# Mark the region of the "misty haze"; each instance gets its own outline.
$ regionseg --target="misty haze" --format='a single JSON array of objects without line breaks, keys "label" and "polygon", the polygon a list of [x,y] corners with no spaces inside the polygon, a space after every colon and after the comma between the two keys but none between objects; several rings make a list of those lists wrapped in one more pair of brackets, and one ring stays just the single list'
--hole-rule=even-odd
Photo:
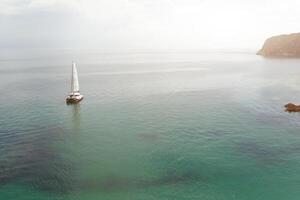
[{"label": "misty haze", "polygon": [[247,1],[229,0],[70,0],[0,0],[0,200],[65,200],[69,199],[88,200],[182,200],[186,199],[217,200],[298,200],[300,195],[300,114],[300,44],[300,1],[258,0]]}]

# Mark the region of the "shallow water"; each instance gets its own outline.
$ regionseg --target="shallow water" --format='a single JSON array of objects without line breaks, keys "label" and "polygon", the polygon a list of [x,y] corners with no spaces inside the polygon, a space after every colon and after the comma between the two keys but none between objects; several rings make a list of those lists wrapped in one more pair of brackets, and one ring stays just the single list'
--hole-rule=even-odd
[{"label": "shallow water", "polygon": [[[95,51],[62,50],[10,51],[1,51],[0,58],[0,199],[79,199],[144,199],[201,199],[205,200],[218,199],[231,200],[300,199],[300,115],[285,113],[282,105],[288,102],[300,103],[300,59],[264,59],[249,53],[205,53],[201,52],[179,53],[102,53]],[[71,60],[77,61],[81,91],[85,98],[80,105],[65,106],[64,99],[69,90]]]}]

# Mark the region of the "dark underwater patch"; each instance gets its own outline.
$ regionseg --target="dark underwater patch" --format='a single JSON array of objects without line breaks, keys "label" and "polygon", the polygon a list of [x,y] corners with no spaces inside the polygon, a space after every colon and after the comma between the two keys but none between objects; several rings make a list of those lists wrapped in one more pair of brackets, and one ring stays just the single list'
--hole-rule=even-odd
[{"label": "dark underwater patch", "polygon": [[278,164],[283,163],[285,158],[291,154],[300,153],[300,147],[296,146],[282,147],[271,147],[268,145],[264,145],[253,141],[249,141],[247,142],[242,142],[237,145],[237,148],[238,152],[248,156],[254,159],[258,162],[262,164],[268,165],[269,164]]},{"label": "dark underwater patch", "polygon": [[[62,134],[64,130],[59,128],[53,129],[36,127],[36,129],[19,130],[7,132],[6,135],[1,134],[2,143],[0,145],[1,152],[0,159],[0,187],[9,183],[24,185],[44,191],[59,193],[66,193],[71,190],[73,179],[72,181],[73,166],[71,162],[67,161],[61,157],[61,153],[57,147],[57,146],[62,139]],[[7,137],[8,134],[12,136]]]},{"label": "dark underwater patch", "polygon": [[123,177],[113,176],[106,177],[101,180],[89,180],[81,182],[78,186],[78,191],[89,191],[110,192],[114,192],[128,190],[139,189],[143,189],[151,187],[159,187],[171,185],[187,184],[196,181],[203,181],[207,180],[203,177],[199,177],[198,173],[190,172],[186,172],[188,173],[170,174],[156,179],[150,180],[145,180],[137,178],[127,178]]}]

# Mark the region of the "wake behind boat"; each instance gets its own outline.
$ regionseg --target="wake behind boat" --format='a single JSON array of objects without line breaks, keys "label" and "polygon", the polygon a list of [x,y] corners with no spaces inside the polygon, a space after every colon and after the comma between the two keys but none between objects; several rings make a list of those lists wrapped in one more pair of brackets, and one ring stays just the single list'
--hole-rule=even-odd
[{"label": "wake behind boat", "polygon": [[83,99],[83,95],[80,94],[79,90],[79,86],[78,75],[76,65],[74,61],[72,65],[72,69],[71,86],[71,91],[69,95],[67,96],[66,101],[67,104],[74,104],[78,103]]}]

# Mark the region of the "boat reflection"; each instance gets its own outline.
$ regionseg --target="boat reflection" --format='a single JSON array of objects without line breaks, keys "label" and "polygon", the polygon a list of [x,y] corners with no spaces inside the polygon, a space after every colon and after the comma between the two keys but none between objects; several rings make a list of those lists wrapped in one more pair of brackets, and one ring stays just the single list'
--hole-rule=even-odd
[{"label": "boat reflection", "polygon": [[72,122],[74,130],[75,131],[79,131],[80,125],[80,104],[73,104],[72,106],[71,104],[72,110]]}]

